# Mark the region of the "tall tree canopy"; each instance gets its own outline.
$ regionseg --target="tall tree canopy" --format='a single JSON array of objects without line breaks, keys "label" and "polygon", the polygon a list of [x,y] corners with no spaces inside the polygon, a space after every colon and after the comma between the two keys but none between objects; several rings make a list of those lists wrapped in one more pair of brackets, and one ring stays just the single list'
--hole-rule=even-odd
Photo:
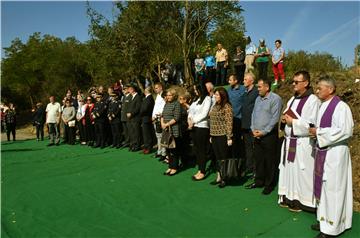
[{"label": "tall tree canopy", "polygon": [[[81,43],[72,36],[64,40],[50,35],[42,35],[37,32],[31,35],[25,43],[16,38],[8,48],[4,48],[5,57],[2,61],[2,100],[15,102],[20,108],[28,108],[32,106],[39,100],[46,101],[49,95],[56,95],[59,101],[68,88],[86,90],[93,85],[109,85],[120,79],[126,82],[146,77],[151,81],[160,80],[160,71],[161,67],[167,59],[178,65],[182,65],[186,83],[192,84],[191,64],[196,52],[204,53],[207,48],[215,52],[216,43],[220,42],[228,51],[230,56],[237,46],[245,46],[244,36],[245,28],[241,7],[239,1],[132,1],[124,2],[114,2],[114,11],[118,13],[111,21],[97,12],[88,5],[87,12],[90,20],[89,29],[90,38],[87,42]],[[341,63],[329,54],[323,53],[310,54],[303,51],[289,52],[286,59],[286,70],[306,69],[312,71],[332,71],[342,69]]]}]

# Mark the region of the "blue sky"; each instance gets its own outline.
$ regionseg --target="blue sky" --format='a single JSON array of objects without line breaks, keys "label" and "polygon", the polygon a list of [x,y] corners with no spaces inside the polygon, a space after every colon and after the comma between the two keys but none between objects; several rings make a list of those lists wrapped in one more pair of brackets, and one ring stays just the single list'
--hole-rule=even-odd
[{"label": "blue sky", "polygon": [[[314,2],[310,1],[289,2],[283,1],[268,1],[264,2],[254,1],[240,1],[245,11],[243,15],[245,19],[247,34],[251,36],[256,44],[260,38],[265,38],[269,47],[273,49],[273,42],[277,39],[282,39],[285,50],[305,50],[311,52],[328,52],[341,59],[343,63],[349,65],[353,64],[355,46],[360,43],[360,1],[343,2],[325,1]],[[88,31],[89,20],[86,15],[86,1],[43,1],[37,2],[1,1],[1,47],[8,47],[14,38],[19,37],[24,43],[32,33],[39,32],[56,36],[63,39],[67,37],[74,36],[81,41],[89,40]],[[90,5],[110,19],[114,16],[113,4],[109,1],[91,1]]]}]

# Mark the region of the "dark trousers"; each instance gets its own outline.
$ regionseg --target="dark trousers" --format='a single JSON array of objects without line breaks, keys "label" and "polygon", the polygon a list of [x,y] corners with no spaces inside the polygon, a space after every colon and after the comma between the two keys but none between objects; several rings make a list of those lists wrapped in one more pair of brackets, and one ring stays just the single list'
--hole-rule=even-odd
[{"label": "dark trousers", "polygon": [[154,145],[154,141],[155,133],[153,124],[150,122],[142,122],[142,130],[144,146],[144,149],[149,150],[151,150],[153,145]]},{"label": "dark trousers", "polygon": [[[67,143],[67,137],[68,137],[66,133],[68,132],[65,130],[65,126],[64,122],[60,122],[60,127],[62,128],[63,134],[62,138],[64,143]],[[59,128],[59,132],[60,134],[60,130]]]},{"label": "dark trousers", "polygon": [[95,140],[95,133],[94,124],[88,123],[90,124],[86,124],[85,126],[86,138],[86,142],[91,143],[93,143]]},{"label": "dark trousers", "polygon": [[73,145],[75,144],[75,127],[69,127],[69,126],[65,124],[64,126],[66,138],[65,139],[68,144]]},{"label": "dark trousers", "polygon": [[95,122],[95,132],[96,142],[96,146],[106,147],[105,146],[105,137],[104,132],[105,134],[104,123],[102,122]]},{"label": "dark trousers", "polygon": [[227,137],[225,135],[223,136],[213,136],[211,137],[212,143],[212,147],[217,161],[227,159],[228,153]]},{"label": "dark trousers", "polygon": [[112,137],[112,145],[115,147],[120,147],[121,139],[121,127],[120,122],[112,122],[111,124],[110,122]]},{"label": "dark trousers", "polygon": [[104,125],[104,134],[105,144],[109,145],[113,144],[113,139],[111,126],[109,121],[107,120],[105,120]]},{"label": "dark trousers", "polygon": [[170,153],[169,160],[169,168],[172,169],[178,169],[179,165],[179,159],[182,153],[181,148],[183,147],[182,144],[182,138],[180,137],[175,137],[176,148],[172,149],[168,149],[169,155]]},{"label": "dark trousers", "polygon": [[141,125],[139,121],[135,121],[133,120],[128,122],[129,128],[128,126],[129,131],[130,145],[130,149],[139,149],[141,145]]},{"label": "dark trousers", "polygon": [[214,85],[215,83],[215,69],[212,67],[206,67],[205,75],[206,81],[209,81],[213,83]]},{"label": "dark trousers", "polygon": [[85,142],[86,140],[86,131],[85,126],[81,123],[83,122],[79,121],[77,123],[79,131],[80,138],[80,142]]},{"label": "dark trousers", "polygon": [[198,168],[204,175],[206,168],[207,156],[209,140],[209,128],[204,128],[194,127],[193,130],[192,135],[194,146],[196,158],[196,162],[198,166]]},{"label": "dark trousers", "polygon": [[227,70],[224,66],[225,65],[225,61],[221,62],[219,62],[217,63],[216,76],[216,81],[215,85],[225,85]]},{"label": "dark trousers", "polygon": [[254,154],[254,138],[251,130],[249,129],[242,129],[242,133],[244,142],[244,152],[245,156],[244,156],[246,168],[246,171],[250,172],[254,172],[255,171]]},{"label": "dark trousers", "polygon": [[232,150],[232,155],[236,158],[243,158],[244,156],[244,144],[241,133],[241,119],[235,118],[234,116],[233,121],[233,137],[232,139],[233,143]]},{"label": "dark trousers", "polygon": [[36,135],[37,139],[40,139],[41,137],[41,140],[44,140],[44,124],[36,124]]},{"label": "dark trousers", "polygon": [[124,141],[123,143],[127,145],[129,145],[130,141],[128,130],[129,129],[128,127],[128,123],[129,122],[125,121],[120,122],[122,123],[123,133],[123,141]]},{"label": "dark trousers", "polygon": [[235,72],[239,83],[242,84],[243,84],[243,83],[245,68],[246,67],[244,63],[243,65],[238,65],[234,66]]},{"label": "dark trousers", "polygon": [[258,139],[256,137],[254,140],[254,147],[255,169],[255,183],[259,186],[265,186],[265,188],[273,189],[275,186],[275,177],[277,170],[278,160],[277,156],[278,144],[278,136],[277,131],[274,130],[268,134]]},{"label": "dark trousers", "polygon": [[258,74],[258,80],[260,79],[267,80],[268,62],[257,62],[259,76]]},{"label": "dark trousers", "polygon": [[194,83],[196,84],[200,82],[203,82],[204,78],[204,71],[198,71],[200,72],[195,72],[195,74]]},{"label": "dark trousers", "polygon": [[13,140],[14,141],[17,139],[15,138],[16,132],[16,127],[15,123],[6,123],[6,130],[7,136],[7,140],[10,141],[10,133],[12,134]]}]

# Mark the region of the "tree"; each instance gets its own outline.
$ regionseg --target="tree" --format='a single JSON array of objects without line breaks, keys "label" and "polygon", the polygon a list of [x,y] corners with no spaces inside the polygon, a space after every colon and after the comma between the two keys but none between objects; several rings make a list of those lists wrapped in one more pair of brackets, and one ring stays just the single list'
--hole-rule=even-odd
[{"label": "tree", "polygon": [[[184,61],[184,72],[185,80],[191,84],[193,80],[191,72],[190,53],[194,53],[199,46],[199,38],[202,36],[206,36],[214,30],[220,31],[221,27],[230,25],[234,22],[237,22],[241,29],[244,30],[244,23],[241,17],[242,9],[238,2],[232,1],[225,1],[221,2],[211,1],[189,1],[187,0],[180,3],[180,10],[182,18],[179,22],[182,22],[182,35],[175,33],[181,44],[183,61]],[[226,22],[233,22],[227,25]]]}]

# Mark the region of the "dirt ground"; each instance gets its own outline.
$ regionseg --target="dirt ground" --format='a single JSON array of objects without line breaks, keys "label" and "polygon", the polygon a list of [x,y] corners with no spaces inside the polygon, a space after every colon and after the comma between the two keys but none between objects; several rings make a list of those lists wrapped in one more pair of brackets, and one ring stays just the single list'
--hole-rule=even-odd
[{"label": "dirt ground", "polygon": [[[36,133],[32,125],[26,125],[16,130],[16,140],[21,140],[32,139],[36,138]],[[7,139],[7,137],[5,132],[2,132],[1,135],[1,141],[6,141]],[[12,139],[12,135],[10,135],[10,139]]]}]

